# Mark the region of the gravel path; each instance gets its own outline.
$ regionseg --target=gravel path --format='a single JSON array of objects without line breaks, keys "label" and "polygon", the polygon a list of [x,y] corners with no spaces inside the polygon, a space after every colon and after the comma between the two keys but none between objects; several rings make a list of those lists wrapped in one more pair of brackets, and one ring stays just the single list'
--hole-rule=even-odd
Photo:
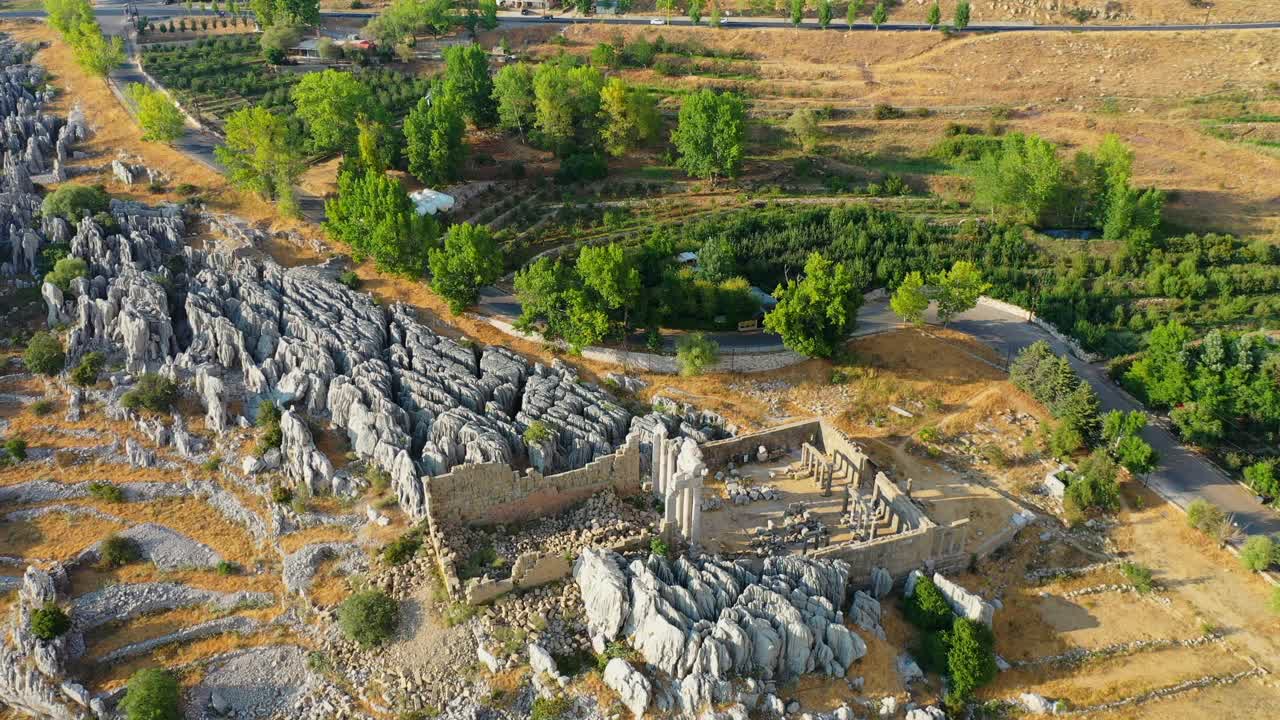
[{"label": "gravel path", "polygon": [[285,710],[304,690],[309,674],[306,665],[306,653],[301,647],[286,645],[259,647],[230,653],[210,661],[202,680],[189,692],[186,716],[189,720],[220,717],[265,718]]},{"label": "gravel path", "polygon": [[228,593],[192,588],[174,582],[114,585],[82,595],[74,600],[71,613],[74,625],[82,632],[113,621],[124,620],[149,613],[207,603],[218,609],[227,610],[246,605],[260,606],[274,604],[275,596],[269,593],[243,591]]}]

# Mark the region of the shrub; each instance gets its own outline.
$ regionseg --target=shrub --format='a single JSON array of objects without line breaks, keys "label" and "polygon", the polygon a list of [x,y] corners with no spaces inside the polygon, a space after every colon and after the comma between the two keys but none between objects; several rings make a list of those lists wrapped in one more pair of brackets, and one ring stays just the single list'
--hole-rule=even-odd
[{"label": "shrub", "polygon": [[899,119],[905,117],[906,113],[897,107],[883,103],[874,105],[872,113],[874,119],[879,120]]},{"label": "shrub", "polygon": [[121,401],[124,406],[132,410],[146,409],[155,412],[169,412],[178,396],[176,384],[168,378],[155,373],[145,373],[139,380],[136,385],[122,396]]},{"label": "shrub", "polygon": [[55,263],[53,269],[44,276],[44,281],[53,284],[64,292],[68,292],[72,281],[77,278],[87,277],[88,273],[87,263],[79,257],[69,256],[58,259]]},{"label": "shrub", "polygon": [[1094,510],[1108,512],[1113,512],[1119,508],[1119,487],[1116,481],[1116,464],[1104,450],[1097,450],[1080,463],[1078,470],[1072,474],[1070,482],[1066,489],[1065,500],[1080,510]]},{"label": "shrub", "polygon": [[680,337],[677,343],[677,353],[676,358],[681,376],[695,376],[700,375],[717,361],[719,352],[719,344],[708,338],[703,333],[695,332]]},{"label": "shrub", "polygon": [[397,626],[399,618],[399,610],[395,601],[383,592],[376,590],[368,590],[351,595],[343,602],[338,611],[339,624],[344,634],[351,640],[366,648],[380,645],[389,639]]},{"label": "shrub", "polygon": [[606,159],[601,155],[593,153],[576,153],[563,159],[554,179],[559,185],[593,181],[605,178],[608,171]]},{"label": "shrub", "polygon": [[54,405],[53,401],[46,399],[41,399],[31,404],[30,408],[32,413],[38,417],[46,416],[52,413],[54,409]]},{"label": "shrub", "polygon": [[390,474],[378,467],[371,464],[366,467],[364,477],[370,484],[371,489],[377,494],[381,494],[387,490],[390,486],[391,478]]},{"label": "shrub", "polygon": [[409,532],[395,539],[383,547],[381,555],[384,561],[390,565],[401,565],[413,558],[422,545],[422,541],[417,533]]},{"label": "shrub", "polygon": [[106,359],[103,353],[95,351],[86,354],[71,372],[70,377],[73,383],[82,387],[88,387],[96,384],[101,371],[105,366]]},{"label": "shrub", "polygon": [[533,420],[526,428],[523,434],[523,438],[526,444],[532,446],[540,445],[550,439],[552,435],[550,428],[544,423],[538,420]]},{"label": "shrub", "polygon": [[73,223],[78,222],[84,216],[106,211],[109,206],[109,196],[105,191],[98,187],[75,184],[64,184],[44,197],[40,212],[47,217],[61,217]]},{"label": "shrub", "polygon": [[27,443],[23,438],[9,438],[4,444],[3,448],[8,457],[15,461],[24,461],[27,457]]},{"label": "shrub", "polygon": [[124,711],[126,720],[178,720],[181,716],[179,706],[180,694],[178,682],[169,672],[156,668],[147,668],[135,672],[129,680],[125,696],[119,705]]},{"label": "shrub", "polygon": [[107,537],[100,545],[100,557],[103,565],[109,568],[117,568],[141,560],[141,550],[137,543],[132,539],[113,534]]},{"label": "shrub", "polygon": [[1187,521],[1189,526],[1209,536],[1215,536],[1226,519],[1224,512],[1216,506],[1200,498],[1191,502],[1187,508]]},{"label": "shrub", "polygon": [[222,560],[217,564],[216,569],[217,574],[221,576],[227,576],[238,575],[242,570],[241,566],[236,563],[224,560]]},{"label": "shrub", "polygon": [[948,633],[944,631],[934,631],[923,634],[920,645],[916,650],[916,658],[922,668],[926,671],[945,675],[948,670],[948,654],[949,650]]},{"label": "shrub", "polygon": [[921,630],[927,632],[945,631],[952,626],[955,616],[941,592],[929,577],[921,577],[916,584],[912,595],[905,599],[904,610],[907,620]]},{"label": "shrub", "polygon": [[1250,536],[1242,546],[1240,552],[1240,561],[1245,568],[1253,572],[1260,572],[1266,570],[1276,559],[1277,548],[1273,540],[1268,536]]},{"label": "shrub", "polygon": [[273,502],[280,504],[289,504],[293,497],[292,491],[287,487],[279,485],[274,485],[271,489],[270,495]]},{"label": "shrub", "polygon": [[94,481],[89,484],[88,489],[91,496],[97,499],[109,502],[117,503],[125,501],[122,489],[117,485],[108,481]]},{"label": "shrub", "polygon": [[65,612],[58,606],[50,602],[33,612],[31,616],[31,632],[41,640],[49,641],[65,633],[70,627],[70,620]]},{"label": "shrub", "polygon": [[997,672],[994,651],[994,639],[990,629],[984,625],[964,618],[956,618],[950,636],[950,648],[948,652],[947,662],[952,691],[959,699],[966,699],[972,695],[973,691],[994,679]]},{"label": "shrub", "polygon": [[279,448],[282,444],[282,430],[280,424],[281,414],[279,409],[272,401],[264,400],[259,403],[256,424],[262,431],[255,446],[255,454],[260,456],[273,449]]},{"label": "shrub", "polygon": [[1136,588],[1139,593],[1145,594],[1151,592],[1154,586],[1152,576],[1152,571],[1147,567],[1131,562],[1123,562],[1120,567],[1122,573],[1127,580]]},{"label": "shrub", "polygon": [[933,443],[938,441],[940,436],[938,428],[932,424],[927,426],[923,427],[917,432],[917,436],[920,441],[926,443]]},{"label": "shrub", "polygon": [[1280,496],[1280,473],[1276,473],[1276,464],[1274,460],[1256,462],[1245,468],[1242,473],[1248,485],[1258,494],[1266,497],[1273,498]]},{"label": "shrub", "polygon": [[534,700],[529,720],[560,720],[570,709],[569,700],[563,696],[557,696],[553,698],[538,697]]},{"label": "shrub", "polygon": [[341,273],[338,278],[339,283],[349,288],[354,290],[359,288],[361,284],[361,280],[355,272],[351,270],[348,270]]},{"label": "shrub", "polygon": [[48,376],[55,376],[64,369],[66,359],[64,350],[60,340],[52,334],[47,332],[39,332],[34,335],[26,346],[23,357],[24,363],[29,371]]},{"label": "shrub", "polygon": [[650,552],[654,555],[662,557],[669,557],[669,548],[666,542],[662,539],[658,537],[653,537],[650,542]]}]

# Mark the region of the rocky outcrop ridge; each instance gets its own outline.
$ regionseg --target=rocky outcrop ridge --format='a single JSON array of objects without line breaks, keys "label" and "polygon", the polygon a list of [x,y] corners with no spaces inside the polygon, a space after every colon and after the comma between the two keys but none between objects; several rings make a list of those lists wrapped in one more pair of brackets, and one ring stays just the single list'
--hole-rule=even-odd
[{"label": "rocky outcrop ridge", "polygon": [[68,584],[65,571],[58,565],[49,571],[28,566],[18,592],[18,601],[12,609],[7,626],[0,629],[0,706],[7,706],[32,716],[57,720],[79,720],[88,716],[89,694],[83,687],[68,678],[65,673],[66,662],[77,650],[76,643],[78,636],[67,634],[46,642],[38,638],[31,632],[31,614],[47,603],[59,601]]},{"label": "rocky outcrop ridge", "polygon": [[[842,677],[853,661],[866,654],[866,644],[842,624],[849,566],[841,561],[819,561],[793,556],[767,558],[757,573],[744,562],[729,562],[714,558],[682,559],[671,562],[655,555],[626,562],[621,555],[588,548],[575,563],[574,578],[581,591],[593,644],[600,650],[605,643],[624,638],[645,658],[646,664],[674,679],[668,694],[672,709],[691,716],[709,703],[729,700],[732,692],[728,677],[747,676],[785,681],[804,673],[819,672]],[[638,699],[638,683],[616,666],[613,680]]]}]

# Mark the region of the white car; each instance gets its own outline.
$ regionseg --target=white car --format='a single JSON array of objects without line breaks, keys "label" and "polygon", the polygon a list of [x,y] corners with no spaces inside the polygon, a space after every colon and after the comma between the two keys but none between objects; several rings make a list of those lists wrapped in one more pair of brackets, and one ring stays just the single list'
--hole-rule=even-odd
[{"label": "white car", "polygon": [[666,20],[661,18],[655,18],[650,20],[650,25],[666,25]]}]

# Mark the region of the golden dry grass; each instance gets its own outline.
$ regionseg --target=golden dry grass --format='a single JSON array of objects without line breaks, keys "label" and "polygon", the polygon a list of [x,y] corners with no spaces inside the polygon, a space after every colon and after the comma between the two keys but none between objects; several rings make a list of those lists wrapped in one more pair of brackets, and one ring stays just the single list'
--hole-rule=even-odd
[{"label": "golden dry grass", "polygon": [[125,525],[90,516],[49,513],[28,521],[3,522],[0,526],[0,546],[4,547],[4,553],[26,558],[67,561],[111,533],[123,530]]},{"label": "golden dry grass", "polygon": [[[263,631],[243,635],[231,633],[202,639],[189,643],[164,647],[152,653],[97,669],[97,673],[90,678],[90,686],[97,691],[108,691],[122,686],[135,671],[149,667],[174,667],[196,662],[235,650],[265,645],[288,643],[306,646],[305,640],[284,628],[274,627]],[[187,687],[195,682],[183,682]]]},{"label": "golden dry grass", "polygon": [[351,530],[343,526],[325,525],[300,530],[280,537],[279,542],[282,551],[287,554],[291,554],[310,544],[328,542],[351,542],[354,536]]}]

